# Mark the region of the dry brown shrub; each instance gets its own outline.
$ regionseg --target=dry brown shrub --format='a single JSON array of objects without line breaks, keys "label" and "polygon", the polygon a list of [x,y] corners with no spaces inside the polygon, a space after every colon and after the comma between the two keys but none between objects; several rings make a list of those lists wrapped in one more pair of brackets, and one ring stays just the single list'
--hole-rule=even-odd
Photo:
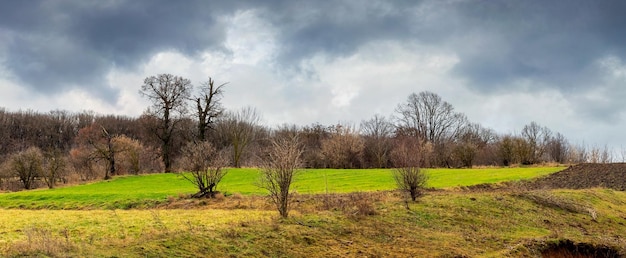
[{"label": "dry brown shrub", "polygon": [[223,194],[219,192],[218,192],[214,194],[214,199],[217,201],[224,201],[225,199],[225,198],[224,194]]},{"label": "dry brown shrub", "polygon": [[231,195],[231,199],[232,198],[236,200],[240,200],[243,199],[243,195],[239,193],[234,193]]},{"label": "dry brown shrub", "polygon": [[27,228],[23,231],[26,237],[26,240],[11,244],[7,252],[10,256],[27,257],[61,257],[66,253],[72,250],[74,247],[70,240],[69,231],[66,229],[56,234],[45,228],[33,226]]},{"label": "dry brown shrub", "polygon": [[359,219],[364,217],[378,214],[374,203],[380,200],[380,196],[372,193],[360,192],[353,192],[355,193],[343,194],[327,194],[323,196],[323,200],[321,208],[322,209],[334,211],[341,211],[348,217],[355,219]]}]

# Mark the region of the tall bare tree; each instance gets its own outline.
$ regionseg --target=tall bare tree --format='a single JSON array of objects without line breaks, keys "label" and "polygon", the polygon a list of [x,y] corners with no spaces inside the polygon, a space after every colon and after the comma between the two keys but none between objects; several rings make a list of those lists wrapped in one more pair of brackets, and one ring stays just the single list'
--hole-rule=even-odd
[{"label": "tall bare tree", "polygon": [[202,141],[206,140],[206,130],[210,128],[218,116],[222,114],[224,109],[221,104],[221,99],[223,92],[223,87],[228,83],[224,83],[216,86],[214,81],[210,76],[208,81],[203,84],[197,94],[192,99],[196,107],[196,113],[198,120],[198,139]]},{"label": "tall bare tree", "polygon": [[365,156],[369,158],[373,164],[374,167],[382,168],[387,167],[389,160],[389,154],[391,150],[391,138],[394,128],[392,123],[383,116],[376,115],[369,120],[362,121],[360,127],[361,132],[365,139]]},{"label": "tall bare tree", "polygon": [[419,138],[431,143],[436,144],[444,140],[448,137],[455,135],[460,128],[466,123],[465,115],[455,112],[453,106],[447,102],[442,100],[441,97],[434,93],[427,91],[416,94],[414,93],[409,96],[406,103],[399,105],[396,110],[399,115],[399,124],[403,127],[413,129]]},{"label": "tall bare tree", "polygon": [[453,150],[455,156],[460,161],[462,166],[470,168],[472,167],[479,152],[490,142],[494,140],[494,133],[490,130],[484,128],[478,124],[472,123],[467,123],[460,131],[456,138],[456,144]]},{"label": "tall bare tree", "polygon": [[409,133],[420,140],[424,140],[433,144],[438,165],[451,167],[451,145],[454,139],[458,134],[460,130],[467,122],[467,118],[463,114],[455,112],[453,106],[447,102],[442,100],[440,96],[427,90],[418,94],[413,93],[409,96],[406,103],[399,105],[396,109],[398,116],[398,125],[405,133]]},{"label": "tall bare tree", "polygon": [[548,142],[547,150],[548,154],[552,161],[559,163],[565,163],[567,158],[567,154],[569,151],[569,144],[566,138],[560,133],[556,133]]},{"label": "tall bare tree", "polygon": [[242,155],[248,146],[254,141],[258,127],[260,117],[254,108],[246,107],[236,112],[227,112],[220,121],[220,129],[226,139],[232,147],[232,154],[231,156],[233,167],[241,167],[241,159]]},{"label": "tall bare tree", "polygon": [[364,147],[364,142],[353,125],[344,125],[338,124],[331,129],[330,137],[322,140],[321,143],[321,150],[326,162],[327,166],[334,168],[361,168],[362,164]]},{"label": "tall bare tree", "polygon": [[60,150],[55,150],[48,151],[43,154],[42,167],[42,176],[48,187],[51,189],[55,186],[57,181],[60,180],[66,181],[67,171],[67,158],[63,156]]},{"label": "tall bare tree", "polygon": [[12,175],[18,177],[20,181],[23,185],[25,189],[30,189],[34,187],[34,183],[36,178],[40,177],[42,173],[42,165],[43,157],[42,153],[40,149],[36,147],[31,147],[23,151],[17,153],[12,156],[9,161],[11,165],[10,166],[12,173]]},{"label": "tall bare tree", "polygon": [[301,166],[301,156],[303,152],[297,137],[281,137],[273,140],[264,164],[261,170],[261,175],[259,181],[259,186],[269,191],[269,197],[276,206],[281,216],[285,218],[288,216],[290,200],[290,194],[289,190],[296,173]]},{"label": "tall bare tree", "polygon": [[543,156],[545,153],[549,142],[552,137],[552,133],[549,128],[541,126],[534,121],[524,127],[521,132],[522,137],[526,140],[529,146],[530,150],[530,158],[528,161],[528,163],[534,164],[542,161]]},{"label": "tall bare tree", "polygon": [[192,85],[190,80],[169,74],[158,74],[160,75],[147,77],[141,87],[140,93],[152,102],[152,106],[145,113],[158,119],[158,124],[151,128],[154,133],[161,143],[161,147],[162,157],[166,172],[170,172],[172,165],[172,157],[173,153],[172,146],[174,133],[178,123],[183,119],[187,112],[185,100],[189,99],[191,92]]},{"label": "tall bare tree", "polygon": [[115,142],[116,135],[112,134],[102,126],[95,123],[80,130],[77,139],[79,143],[91,150],[89,155],[92,160],[99,161],[103,161],[106,163],[105,180],[109,179],[116,174],[116,157],[125,150],[124,148]]}]

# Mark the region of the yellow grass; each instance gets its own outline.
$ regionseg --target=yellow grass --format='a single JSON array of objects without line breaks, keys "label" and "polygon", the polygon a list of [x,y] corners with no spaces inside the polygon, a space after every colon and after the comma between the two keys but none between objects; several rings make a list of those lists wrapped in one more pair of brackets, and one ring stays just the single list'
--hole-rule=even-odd
[{"label": "yellow grass", "polygon": [[581,190],[509,191],[477,192],[450,190],[430,192],[416,203],[409,203],[410,210],[397,192],[378,192],[325,195],[295,195],[290,219],[279,219],[275,210],[263,197],[232,195],[222,200],[173,200],[166,209],[132,210],[0,210],[0,256],[145,257],[388,257],[452,257],[456,256],[479,257],[532,257],[538,254],[536,245],[561,239],[616,247],[622,253],[626,252],[626,217],[626,193],[607,189]]}]

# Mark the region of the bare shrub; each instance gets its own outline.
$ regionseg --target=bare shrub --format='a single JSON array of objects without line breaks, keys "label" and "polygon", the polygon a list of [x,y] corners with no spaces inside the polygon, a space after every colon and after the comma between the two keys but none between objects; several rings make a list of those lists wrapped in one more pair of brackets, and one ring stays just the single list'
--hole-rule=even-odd
[{"label": "bare shrub", "polygon": [[47,257],[62,257],[64,253],[66,253],[74,248],[69,237],[69,231],[66,229],[59,234],[55,234],[47,228],[31,226],[27,228],[23,231],[27,239],[24,241],[15,243],[10,246],[8,253],[21,257],[38,257],[42,256]]},{"label": "bare shrub", "polygon": [[344,194],[335,194],[325,195],[323,201],[325,209],[330,210],[335,210],[343,212],[347,216],[351,218],[358,219],[366,216],[377,215],[378,213],[373,203],[377,200],[371,193],[357,192],[352,193]]},{"label": "bare shrub", "polygon": [[297,136],[285,137],[273,139],[267,156],[262,167],[259,182],[259,186],[269,191],[269,196],[271,200],[276,206],[282,218],[288,217],[290,198],[290,194],[289,190],[294,177],[296,173],[301,166],[301,156],[303,151],[299,144]]},{"label": "bare shrub", "polygon": [[416,201],[418,197],[422,196],[423,194],[427,179],[426,174],[422,172],[420,168],[416,167],[404,167],[402,168],[397,168],[393,170],[393,175],[396,182],[399,190],[409,193],[412,201]]},{"label": "bare shrub", "polygon": [[228,162],[226,156],[219,152],[208,141],[204,141],[200,142],[190,142],[181,149],[182,155],[179,161],[182,165],[183,168],[189,171],[188,173],[180,173],[184,178],[196,186],[199,192],[192,196],[196,198],[205,197],[214,197],[216,188],[219,183],[226,174],[227,172],[224,168]]},{"label": "bare shrub", "polygon": [[397,184],[398,189],[409,194],[412,201],[416,201],[416,199],[422,195],[427,181],[427,176],[420,168],[420,164],[426,164],[422,154],[428,146],[416,140],[408,140],[414,138],[409,138],[406,140],[401,142],[396,148],[392,154],[392,158],[394,163],[398,168],[393,169],[392,172],[394,178]]}]

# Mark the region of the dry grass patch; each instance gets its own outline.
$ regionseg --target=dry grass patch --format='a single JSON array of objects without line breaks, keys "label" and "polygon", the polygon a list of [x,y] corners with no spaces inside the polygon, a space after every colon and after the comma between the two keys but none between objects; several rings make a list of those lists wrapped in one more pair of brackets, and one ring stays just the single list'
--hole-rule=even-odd
[{"label": "dry grass patch", "polygon": [[[281,219],[266,197],[230,195],[222,199],[190,200],[176,197],[167,207],[185,207],[181,209],[65,211],[61,210],[0,210],[0,256],[38,255],[42,256],[151,257],[329,257],[526,257],[538,256],[545,245],[536,244],[566,239],[595,246],[608,246],[623,254],[626,250],[626,215],[626,193],[603,189],[588,189],[525,193],[500,191],[493,192],[431,191],[417,202],[406,203],[400,193],[392,191],[325,195],[294,195],[293,211],[288,219]],[[569,202],[597,211],[596,221],[581,209],[566,209]],[[39,242],[52,244],[37,245],[33,234],[37,234]],[[26,229],[38,229],[31,232],[31,242]]]}]

